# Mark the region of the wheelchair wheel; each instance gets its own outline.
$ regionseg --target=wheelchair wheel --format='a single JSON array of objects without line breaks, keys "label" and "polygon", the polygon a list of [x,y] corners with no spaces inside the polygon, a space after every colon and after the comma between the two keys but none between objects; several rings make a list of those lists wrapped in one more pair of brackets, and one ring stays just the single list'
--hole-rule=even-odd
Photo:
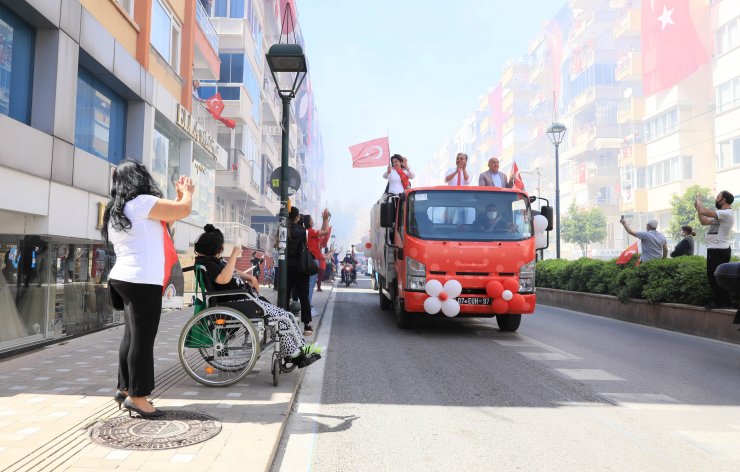
[{"label": "wheelchair wheel", "polygon": [[260,354],[260,340],[251,322],[240,312],[228,307],[215,307],[204,310],[190,319],[182,329],[178,347],[180,362],[187,373],[196,381],[207,386],[228,386],[238,382],[251,372]]},{"label": "wheelchair wheel", "polygon": [[279,357],[275,356],[274,356],[272,364],[272,369],[273,386],[277,387],[279,383],[279,375],[281,371],[280,365],[280,361]]}]

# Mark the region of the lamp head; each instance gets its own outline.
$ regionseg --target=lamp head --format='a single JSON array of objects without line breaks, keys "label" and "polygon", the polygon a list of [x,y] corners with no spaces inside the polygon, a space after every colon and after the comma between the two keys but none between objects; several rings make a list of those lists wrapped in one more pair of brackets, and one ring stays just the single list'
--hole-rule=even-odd
[{"label": "lamp head", "polygon": [[[300,44],[291,43],[287,44],[284,43],[280,44],[273,44],[269,49],[266,55],[267,63],[276,85],[278,92],[281,96],[293,98],[297,92],[308,72],[307,64],[305,55]],[[279,73],[283,73],[280,80],[278,76]]]},{"label": "lamp head", "polygon": [[565,133],[567,129],[564,124],[558,123],[552,123],[552,125],[548,128],[546,133],[553,144],[557,146],[560,145],[564,137]]}]

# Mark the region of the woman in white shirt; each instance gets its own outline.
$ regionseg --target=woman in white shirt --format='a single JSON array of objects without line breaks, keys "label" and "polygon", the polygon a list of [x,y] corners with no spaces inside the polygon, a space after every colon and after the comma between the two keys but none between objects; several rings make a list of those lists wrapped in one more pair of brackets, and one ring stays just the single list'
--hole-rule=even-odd
[{"label": "woman in white shirt", "polygon": [[405,190],[411,186],[409,180],[414,178],[415,176],[408,165],[407,159],[398,154],[394,154],[391,158],[391,164],[383,175],[383,177],[389,181],[388,188],[386,193],[391,194],[401,194],[405,193]]},{"label": "woman in white shirt", "polygon": [[118,390],[114,398],[118,404],[144,418],[164,416],[164,411],[155,409],[147,399],[154,389],[154,370],[153,349],[161,312],[163,288],[167,283],[172,266],[176,263],[177,257],[167,224],[189,216],[192,208],[193,181],[188,177],[182,175],[176,183],[177,200],[166,200],[144,165],[127,159],[114,170],[111,198],[106,206],[101,233],[105,241],[113,245],[117,260],[109,275],[111,298],[115,308],[124,310],[125,329],[119,352]]}]

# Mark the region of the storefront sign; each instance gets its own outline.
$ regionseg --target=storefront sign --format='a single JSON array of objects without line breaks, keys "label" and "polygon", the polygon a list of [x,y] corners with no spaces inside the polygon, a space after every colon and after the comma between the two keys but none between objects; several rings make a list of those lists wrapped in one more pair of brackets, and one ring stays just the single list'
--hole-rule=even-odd
[{"label": "storefront sign", "polygon": [[179,102],[177,105],[177,115],[176,124],[180,127],[197,143],[202,146],[205,150],[215,158],[217,158],[217,143],[216,139],[203,129],[199,125],[189,112]]}]

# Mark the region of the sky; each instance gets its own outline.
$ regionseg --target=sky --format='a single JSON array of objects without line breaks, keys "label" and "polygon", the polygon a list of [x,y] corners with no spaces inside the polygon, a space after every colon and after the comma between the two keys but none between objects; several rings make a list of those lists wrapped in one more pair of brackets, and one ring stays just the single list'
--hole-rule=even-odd
[{"label": "sky", "polygon": [[[448,138],[455,134],[468,114],[477,109],[480,97],[499,82],[503,65],[510,59],[524,56],[531,39],[541,30],[544,22],[554,17],[567,0],[364,0],[296,0],[300,28],[304,38],[318,120],[324,143],[326,188],[322,200],[332,213],[331,223],[338,245],[345,250],[370,230],[370,208],[382,195],[387,182],[382,176],[385,168],[352,169],[348,146],[389,135],[390,151],[407,157],[412,170],[420,170]],[[450,156],[451,167],[455,156]]]}]

